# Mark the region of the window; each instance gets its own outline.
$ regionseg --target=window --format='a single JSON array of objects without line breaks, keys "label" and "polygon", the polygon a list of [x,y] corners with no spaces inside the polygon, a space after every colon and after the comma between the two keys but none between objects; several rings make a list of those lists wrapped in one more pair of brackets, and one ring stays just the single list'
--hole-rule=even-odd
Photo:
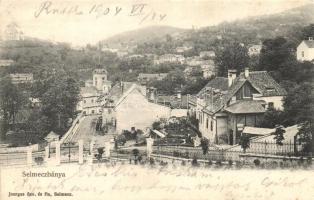
[{"label": "window", "polygon": [[94,99],[91,99],[91,103],[94,103]]},{"label": "window", "polygon": [[86,100],[84,100],[83,103],[86,104]]},{"label": "window", "polygon": [[302,56],[303,58],[304,56],[304,51],[301,52]]},{"label": "window", "polygon": [[206,122],[206,129],[208,129],[208,123],[209,125],[208,119],[207,117]]},{"label": "window", "polygon": [[95,112],[94,110],[91,111],[93,115]]},{"label": "window", "polygon": [[213,121],[211,119],[210,130],[213,131]]},{"label": "window", "polygon": [[274,108],[274,103],[273,102],[269,102],[268,104],[268,108]]}]

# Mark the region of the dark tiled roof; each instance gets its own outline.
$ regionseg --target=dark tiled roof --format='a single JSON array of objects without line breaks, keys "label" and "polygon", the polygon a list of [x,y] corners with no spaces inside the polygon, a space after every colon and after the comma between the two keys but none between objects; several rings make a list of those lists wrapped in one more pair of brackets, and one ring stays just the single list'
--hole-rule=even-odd
[{"label": "dark tiled roof", "polygon": [[314,48],[314,40],[303,40],[304,43],[310,48]]},{"label": "dark tiled roof", "polygon": [[118,101],[126,91],[127,91],[131,88],[133,84],[136,84],[132,82],[122,82],[122,84],[120,83],[115,84],[111,89],[109,93],[107,98],[108,98],[114,102]]},{"label": "dark tiled roof", "polygon": [[199,96],[204,94],[204,93],[206,89],[207,88],[211,88],[218,89],[222,91],[227,91],[228,89],[228,78],[222,77],[217,77],[213,79],[208,82],[205,87],[201,89],[197,95]]},{"label": "dark tiled roof", "polygon": [[265,112],[265,108],[263,107],[264,101],[248,100],[239,100],[241,101],[237,101],[226,108],[224,110],[228,112],[236,114],[247,113],[263,113]]},{"label": "dark tiled roof", "polygon": [[[255,71],[249,73],[249,77],[247,79],[256,90],[263,96],[283,96],[287,95],[287,94],[286,90],[282,87],[265,71]],[[243,78],[244,80],[244,73],[241,73],[240,75],[240,79]]]},{"label": "dark tiled roof", "polygon": [[[227,105],[231,99],[236,93],[247,81],[263,96],[284,96],[288,93],[265,71],[255,71],[249,73],[249,77],[245,78],[244,73],[242,73],[235,79],[233,84],[228,88],[228,79],[226,78],[218,77],[209,82],[199,93],[198,96],[206,100],[206,106],[205,111],[213,113],[217,112]],[[207,92],[205,97],[204,93],[206,86],[212,87],[224,91],[227,86],[227,93],[220,92],[216,93]],[[245,101],[243,104],[251,102]],[[226,84],[224,86],[221,84]]]},{"label": "dark tiled roof", "polygon": [[186,95],[182,95],[181,98],[177,98],[176,96],[162,95],[164,96],[158,96],[157,101],[157,103],[161,104],[165,104],[171,107],[172,108],[179,108],[183,109],[187,108],[187,97]]}]

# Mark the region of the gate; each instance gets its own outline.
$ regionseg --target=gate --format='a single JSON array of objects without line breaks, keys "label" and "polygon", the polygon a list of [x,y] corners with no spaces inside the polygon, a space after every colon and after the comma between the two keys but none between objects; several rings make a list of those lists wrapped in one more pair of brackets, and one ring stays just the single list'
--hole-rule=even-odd
[{"label": "gate", "polygon": [[62,143],[60,146],[60,162],[62,163],[66,163],[79,162],[79,148],[78,143],[73,142],[70,142],[66,143]]}]

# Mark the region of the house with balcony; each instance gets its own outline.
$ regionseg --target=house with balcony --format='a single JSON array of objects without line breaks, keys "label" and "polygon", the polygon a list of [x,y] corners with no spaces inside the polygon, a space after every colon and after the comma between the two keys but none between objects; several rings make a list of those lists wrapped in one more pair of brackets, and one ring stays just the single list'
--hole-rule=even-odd
[{"label": "house with balcony", "polygon": [[274,108],[279,110],[283,110],[283,100],[287,93],[266,71],[254,71],[250,72],[247,68],[246,70],[237,76],[237,72],[233,70],[228,70],[228,77],[217,77],[213,79],[196,95],[190,96],[188,104],[189,104],[189,116],[197,119],[200,132],[213,143],[220,144],[230,144],[230,145],[239,143],[240,134],[245,126],[258,127],[263,119],[263,115],[268,108]]}]

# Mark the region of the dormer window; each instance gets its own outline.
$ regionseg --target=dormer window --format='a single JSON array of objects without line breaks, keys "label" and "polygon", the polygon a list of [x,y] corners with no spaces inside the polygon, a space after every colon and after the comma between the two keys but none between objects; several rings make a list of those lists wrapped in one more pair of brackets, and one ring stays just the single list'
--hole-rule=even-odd
[{"label": "dormer window", "polygon": [[266,87],[267,92],[271,92],[275,91],[275,88],[273,87]]}]

